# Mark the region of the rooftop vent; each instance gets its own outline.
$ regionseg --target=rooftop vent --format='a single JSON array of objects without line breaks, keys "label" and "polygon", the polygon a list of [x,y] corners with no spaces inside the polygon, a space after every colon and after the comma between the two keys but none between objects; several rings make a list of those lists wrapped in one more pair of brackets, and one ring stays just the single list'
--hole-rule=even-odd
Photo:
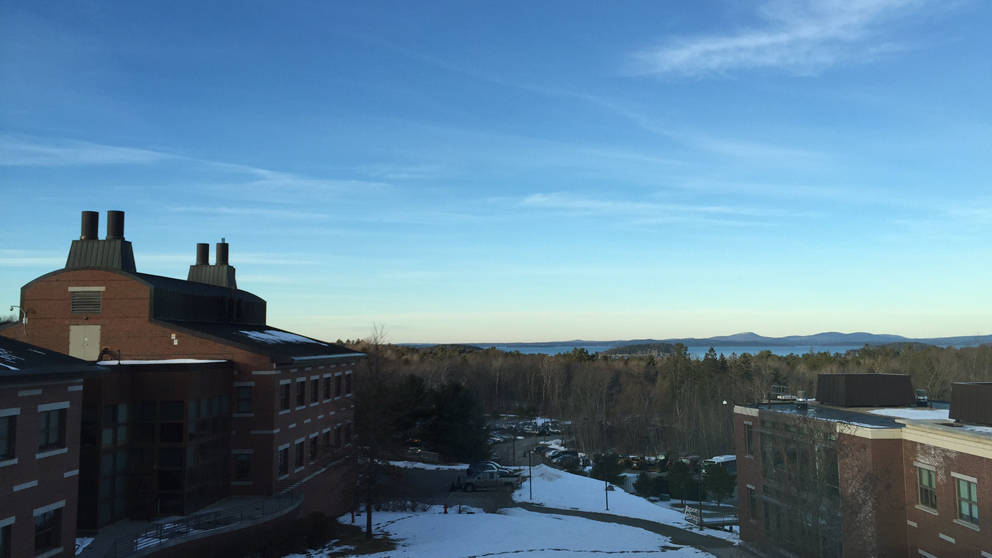
[{"label": "rooftop vent", "polygon": [[992,382],[956,382],[952,384],[951,401],[949,417],[963,423],[987,426],[992,426]]},{"label": "rooftop vent", "polygon": [[189,281],[236,289],[236,269],[228,264],[229,245],[223,237],[220,242],[216,244],[216,265],[209,265],[209,244],[199,242],[196,246],[196,263],[190,266],[187,279]]},{"label": "rooftop vent", "polygon": [[821,404],[844,407],[869,407],[910,406],[915,405],[916,401],[910,377],[904,374],[844,373],[840,374],[818,374],[816,398]]},{"label": "rooftop vent", "polygon": [[99,216],[95,211],[83,211],[81,217],[81,232],[79,240],[73,240],[66,263],[65,269],[105,268],[132,272],[136,271],[131,243],[124,239],[124,211],[112,210],[107,212],[107,236],[105,240],[98,239]]}]

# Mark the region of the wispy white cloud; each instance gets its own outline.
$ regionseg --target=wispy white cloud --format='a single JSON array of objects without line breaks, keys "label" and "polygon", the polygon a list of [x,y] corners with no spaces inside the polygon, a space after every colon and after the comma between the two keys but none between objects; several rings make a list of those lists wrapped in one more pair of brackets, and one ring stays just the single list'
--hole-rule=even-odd
[{"label": "wispy white cloud", "polygon": [[[230,263],[235,266],[243,264],[258,265],[303,266],[319,264],[323,262],[311,254],[259,252],[255,251],[241,252],[237,250],[238,246],[237,242],[231,242],[232,250],[230,254]],[[141,264],[148,264],[159,267],[161,266],[190,265],[194,263],[195,255],[191,246],[190,253],[143,253],[137,256]]]},{"label": "wispy white cloud", "polygon": [[188,213],[250,217],[257,217],[302,220],[320,220],[328,218],[326,214],[309,211],[263,207],[212,206],[173,206],[166,208],[170,211],[178,213]]},{"label": "wispy white cloud", "polygon": [[627,219],[631,223],[644,225],[649,224],[680,223],[693,222],[732,225],[757,225],[768,219],[799,215],[798,212],[737,205],[676,204],[647,201],[614,200],[588,197],[569,193],[556,192],[531,194],[519,200],[518,204],[522,207],[560,212],[582,216],[613,216]]},{"label": "wispy white cloud", "polygon": [[642,50],[633,54],[633,71],[638,74],[707,75],[742,69],[773,68],[800,74],[813,74],[825,68],[849,61],[863,61],[906,47],[885,38],[883,25],[920,7],[927,0],[811,0],[792,2],[775,0],[766,2],[759,7],[758,15],[764,24],[760,27],[727,34],[675,38],[659,46]]},{"label": "wispy white cloud", "polygon": [[133,164],[145,164],[158,162],[176,157],[167,153],[152,150],[112,146],[86,142],[66,140],[43,141],[7,135],[0,135],[0,166],[67,166]]},{"label": "wispy white cloud", "polygon": [[0,267],[50,267],[64,265],[66,256],[49,253],[41,253],[34,251],[14,249],[0,249]]}]

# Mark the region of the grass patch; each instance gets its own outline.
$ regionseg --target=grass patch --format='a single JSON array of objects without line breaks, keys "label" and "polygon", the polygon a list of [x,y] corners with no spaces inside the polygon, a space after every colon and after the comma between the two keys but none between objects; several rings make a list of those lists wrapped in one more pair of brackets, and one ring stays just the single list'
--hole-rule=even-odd
[{"label": "grass patch", "polygon": [[363,529],[354,525],[340,524],[335,530],[336,539],[326,547],[344,547],[339,550],[327,553],[329,557],[340,557],[371,554],[395,550],[396,546],[395,542],[386,535],[378,535],[373,532],[373,538],[367,540]]}]

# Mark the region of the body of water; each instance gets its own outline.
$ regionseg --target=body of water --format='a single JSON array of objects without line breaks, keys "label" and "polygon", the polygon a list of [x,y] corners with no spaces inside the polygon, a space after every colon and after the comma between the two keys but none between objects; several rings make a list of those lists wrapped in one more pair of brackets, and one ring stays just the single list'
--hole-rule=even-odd
[{"label": "body of water", "polygon": [[[546,354],[553,355],[561,353],[568,353],[577,348],[582,348],[591,353],[601,352],[617,346],[611,343],[578,343],[572,344],[518,343],[513,344],[475,345],[484,348],[493,347],[497,349],[509,352],[518,351],[524,354]],[[811,351],[816,352],[844,353],[849,350],[862,348],[862,345],[816,346],[783,346],[719,346],[713,345],[715,353],[725,355],[749,353],[754,354],[767,350],[776,355],[803,354]],[[688,346],[688,353],[695,358],[702,359],[712,345],[705,346]]]}]

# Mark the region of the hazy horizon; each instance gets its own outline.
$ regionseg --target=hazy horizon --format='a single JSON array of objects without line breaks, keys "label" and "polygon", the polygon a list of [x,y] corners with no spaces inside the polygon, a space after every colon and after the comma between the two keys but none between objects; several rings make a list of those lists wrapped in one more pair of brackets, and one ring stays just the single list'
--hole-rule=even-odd
[{"label": "hazy horizon", "polygon": [[122,209],[140,272],[185,278],[197,243],[228,239],[239,286],[268,300],[269,324],[322,339],[366,337],[378,323],[392,341],[460,342],[705,337],[746,330],[773,337],[827,331],[873,331],[917,338],[989,333],[992,218],[992,74],[989,70],[991,3],[974,0],[858,0],[850,2],[711,1],[695,3],[431,3],[305,3],[289,5],[5,2],[0,7],[0,176],[5,222],[0,232],[0,310],[18,304],[20,286],[63,265],[82,210],[100,210],[102,237],[107,209]]}]

